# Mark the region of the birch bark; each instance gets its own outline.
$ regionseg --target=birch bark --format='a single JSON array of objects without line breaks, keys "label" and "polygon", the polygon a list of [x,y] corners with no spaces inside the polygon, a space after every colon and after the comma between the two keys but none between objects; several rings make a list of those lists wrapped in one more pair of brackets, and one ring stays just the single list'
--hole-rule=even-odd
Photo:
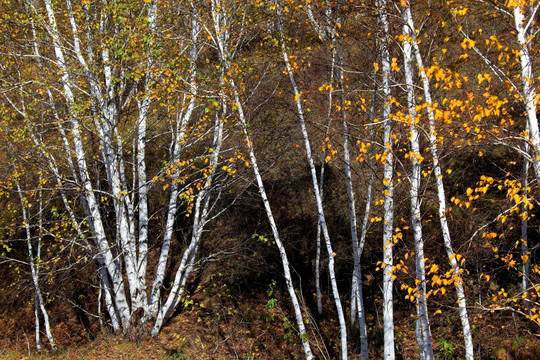
[{"label": "birch bark", "polygon": [[73,86],[66,63],[54,12],[50,0],[44,0],[48,21],[48,32],[52,39],[53,46],[57,64],[60,72],[63,88],[63,94],[67,102],[70,119],[73,145],[79,177],[83,188],[83,193],[94,232],[96,245],[100,250],[103,255],[106,267],[112,281],[115,303],[120,315],[124,332],[130,328],[130,311],[125,292],[124,285],[120,269],[120,265],[113,255],[107,241],[99,208],[91,182],[85,157],[85,152],[80,129],[80,124],[76,116],[75,105],[75,100],[73,92]]},{"label": "birch bark", "polygon": [[465,356],[467,360],[472,360],[474,351],[471,330],[467,313],[466,300],[462,277],[462,270],[457,262],[456,255],[453,250],[450,232],[446,215],[446,199],[443,178],[439,158],[435,117],[430,88],[429,80],[425,71],[423,62],[416,37],[416,32],[412,16],[409,12],[406,21],[412,35],[411,43],[422,84],[424,97],[427,105],[427,112],[429,123],[429,134],[428,134],[437,190],[437,195],[439,204],[438,213],[442,231],[445,249],[455,278],[454,284],[456,289],[459,314],[463,331],[465,346]]},{"label": "birch bark", "polygon": [[424,241],[422,234],[421,209],[420,204],[419,193],[421,181],[421,162],[422,156],[420,152],[419,133],[417,126],[416,100],[415,95],[412,62],[411,30],[407,24],[407,19],[411,17],[411,11],[409,6],[405,6],[402,11],[404,41],[403,42],[404,64],[409,115],[409,135],[411,150],[409,154],[411,161],[410,190],[411,202],[411,218],[414,235],[416,264],[416,298],[417,318],[416,322],[417,334],[417,341],[419,348],[419,358],[423,360],[432,360],[433,356],[427,299],[425,268]]},{"label": "birch bark", "polygon": [[[227,100],[224,90],[224,82],[226,67],[222,66],[220,75],[218,96],[220,105],[219,110],[215,114],[213,143],[210,150],[208,171],[201,189],[197,195],[194,207],[192,231],[190,242],[188,246],[184,251],[180,264],[176,272],[170,292],[165,302],[158,311],[155,323],[152,330],[152,335],[157,336],[164,322],[172,313],[179,303],[188,279],[194,268],[196,256],[204,228],[206,224],[210,208],[210,201],[214,185],[214,180],[220,158],[223,141],[223,134],[225,119],[228,113]],[[212,2],[212,17],[215,29],[217,44],[223,45],[228,36],[228,30],[227,17],[220,16],[215,2]],[[195,10],[192,19],[192,60],[196,59],[198,50],[196,43],[200,27]],[[159,265],[164,271],[166,262],[169,244],[164,241]],[[179,135],[183,137],[185,132],[185,125],[181,120]],[[194,104],[190,101],[188,109],[184,115],[190,116]],[[192,78],[191,91],[195,93],[195,78]],[[179,151],[180,144],[175,144],[175,151]],[[168,221],[173,210],[169,207]],[[159,274],[161,282],[164,274]],[[170,202],[175,202],[171,195]],[[157,301],[158,297],[152,300]],[[220,57],[224,55],[221,52]],[[170,236],[170,233],[165,235]]]},{"label": "birch bark", "polygon": [[[362,275],[361,262],[353,274],[353,280],[356,279],[356,283],[352,281],[352,290],[355,294],[356,306],[351,306],[351,311],[355,310],[355,316],[358,318],[361,341],[361,360],[369,359],[368,338],[364,302],[363,298]],[[364,211],[357,250],[358,254],[357,257],[360,261],[365,244],[370,221],[371,207],[373,187],[375,176],[375,164],[372,144],[369,143],[368,155],[369,163],[369,178],[367,184]],[[371,108],[369,114],[369,122],[373,123],[375,111],[376,86],[373,93]],[[370,141],[373,141],[375,133],[373,128],[371,128],[369,136]],[[374,82],[376,85],[376,76]]]},{"label": "birch bark", "polygon": [[[531,264],[528,243],[528,224],[529,210],[528,203],[522,202],[521,207],[521,241],[522,259],[524,259],[522,278],[522,291],[524,295],[523,301],[525,313],[531,316],[531,303],[529,293],[530,279],[529,281]],[[530,162],[527,158],[524,158],[522,174],[522,192],[524,197],[528,200],[529,190],[529,179],[528,181]],[[530,146],[525,142],[524,152],[529,153],[530,151]]]},{"label": "birch bark", "polygon": [[293,284],[288,257],[280,236],[270,203],[263,182],[245,114],[242,100],[240,97],[240,92],[230,71],[230,65],[235,49],[230,49],[229,24],[228,20],[229,16],[225,11],[227,10],[225,4],[220,0],[212,0],[212,16],[214,24],[214,32],[211,36],[218,50],[222,69],[222,79],[228,74],[227,81],[230,85],[234,101],[235,106],[248,150],[250,160],[250,164],[253,170],[259,191],[272,232],[277,247],[279,251],[287,287],[288,292],[294,309],[296,322],[306,359],[310,360],[314,358],[309,341],[300,304]]},{"label": "birch bark", "polygon": [[380,53],[382,65],[382,76],[383,110],[382,125],[384,130],[383,141],[384,150],[383,155],[383,173],[384,195],[383,238],[383,259],[382,263],[383,279],[383,320],[384,342],[384,360],[392,360],[395,358],[393,304],[393,248],[394,244],[393,233],[394,209],[393,197],[394,193],[393,172],[393,150],[392,121],[390,117],[392,109],[390,81],[391,79],[391,70],[389,50],[389,23],[387,11],[387,4],[386,0],[377,0],[376,4],[378,11],[378,22],[381,29],[380,42]]},{"label": "birch bark", "polygon": [[[540,132],[536,110],[537,95],[534,83],[533,65],[530,51],[531,47],[528,30],[530,29],[531,23],[525,23],[525,9],[523,5],[516,5],[513,9],[513,15],[516,32],[517,41],[519,46],[519,54],[521,69],[521,77],[523,89],[522,91],[523,101],[526,109],[528,128],[529,126],[529,140],[532,145],[531,160],[536,176],[537,182],[540,183]],[[540,4],[535,4],[532,13],[535,14]],[[521,2],[516,3],[521,4]]]},{"label": "birch bark", "polygon": [[348,359],[346,322],[337,284],[335,270],[334,251],[333,251],[324,213],[319,183],[317,177],[311,149],[311,145],[305,122],[303,107],[300,92],[295,79],[283,38],[282,11],[279,4],[276,4],[278,15],[278,30],[281,36],[280,40],[281,50],[287,73],[292,86],[295,99],[296,109],[304,141],[308,163],[310,168],[313,185],[322,232],[324,237],[329,258],[329,262],[328,267],[333,296],[340,326],[341,354],[341,359]]},{"label": "birch bark", "polygon": [[199,50],[198,39],[201,29],[196,7],[192,6],[192,12],[190,41],[189,90],[189,94],[183,95],[183,99],[176,120],[172,138],[172,150],[170,162],[174,168],[170,183],[170,194],[167,208],[167,212],[162,245],[155,277],[153,283],[149,302],[150,306],[150,311],[153,316],[157,315],[166,268],[172,239],[174,222],[178,211],[179,184],[178,180],[180,175],[177,165],[181,158],[181,153],[185,143],[186,131],[188,124],[192,118],[199,89],[197,82],[197,69],[196,64],[199,54]]},{"label": "birch bark", "polygon": [[[35,263],[40,261],[41,233],[41,225],[38,229],[38,252],[36,257],[33,247],[30,222],[31,220],[27,211],[28,205],[27,201],[24,196],[18,178],[16,181],[16,187],[21,205],[21,210],[26,236],[26,242],[28,255],[28,259],[31,272],[32,284],[34,288],[35,295],[34,297],[35,301],[36,337],[36,346],[41,352],[41,344],[39,332],[39,309],[42,315],[46,333],[52,351],[56,352],[57,348],[54,337],[52,334],[50,324],[48,313],[45,306],[39,283],[39,265]],[[40,190],[39,200],[40,202],[39,207],[42,208],[41,197],[41,192]],[[38,219],[40,226],[42,220]],[[37,216],[42,217],[41,213]]]},{"label": "birch bark", "polygon": [[310,360],[314,358],[309,341],[302,313],[302,309],[299,303],[293,283],[287,254],[281,239],[273,213],[260,172],[252,140],[248,128],[242,105],[233,79],[231,79],[235,101],[238,106],[239,119],[244,133],[245,139],[248,149],[251,164],[257,183],[258,188],[272,232],[276,245],[279,251],[287,287],[288,292],[294,309],[296,322],[302,343],[303,348],[306,359]]}]

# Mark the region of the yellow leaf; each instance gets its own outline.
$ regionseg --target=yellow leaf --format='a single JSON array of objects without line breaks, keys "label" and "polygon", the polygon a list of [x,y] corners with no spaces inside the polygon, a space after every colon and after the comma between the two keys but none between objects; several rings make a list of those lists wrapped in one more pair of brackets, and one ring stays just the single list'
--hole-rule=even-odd
[{"label": "yellow leaf", "polygon": [[515,7],[519,5],[519,1],[517,0],[508,0],[507,3],[507,7],[510,8]]}]

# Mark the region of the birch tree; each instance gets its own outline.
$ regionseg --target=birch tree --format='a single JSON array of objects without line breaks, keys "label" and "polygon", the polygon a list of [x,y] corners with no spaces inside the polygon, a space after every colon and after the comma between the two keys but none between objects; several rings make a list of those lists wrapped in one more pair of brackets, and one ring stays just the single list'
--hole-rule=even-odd
[{"label": "birch tree", "polygon": [[[189,35],[181,38],[174,49],[187,64],[173,79],[170,69],[161,74],[163,65],[160,54],[166,44],[159,35],[158,2],[118,4],[103,2],[76,4],[66,0],[64,8],[46,1],[27,3],[29,24],[34,41],[29,53],[22,56],[15,52],[8,56],[22,63],[28,58],[36,59],[44,76],[40,83],[20,75],[15,90],[1,94],[24,121],[30,137],[45,159],[46,168],[53,174],[70,219],[80,236],[87,222],[91,235],[85,248],[92,251],[101,275],[105,303],[114,331],[130,332],[132,328],[145,328],[147,321],[154,320],[153,331],[154,336],[179,303],[190,275],[195,267],[197,250],[211,210],[212,198],[218,187],[214,182],[222,148],[226,106],[210,122],[207,115],[198,119],[197,131],[191,131],[198,100],[197,59],[202,46],[198,40],[201,27],[197,6],[191,3],[182,8],[182,16],[179,21]],[[168,123],[172,135],[168,146],[172,151],[163,169],[148,168],[147,147],[152,140],[148,135],[150,122],[156,128],[154,114],[157,107],[162,107],[163,85],[178,87],[180,95],[174,99],[169,95],[167,109],[175,120]],[[162,181],[170,181],[169,198],[161,251],[154,274],[156,278],[147,291],[148,254],[150,219],[149,193]],[[49,133],[56,133],[59,140],[54,152],[46,151],[47,145],[35,132],[36,114],[28,111],[25,105],[30,86],[36,86],[42,102],[51,106],[46,114],[53,116]],[[168,264],[175,220],[181,203],[187,203],[192,226],[191,238],[179,264]],[[192,159],[182,157],[182,151],[192,143],[204,140],[210,136],[208,150],[197,156],[206,164],[199,173],[188,176],[182,173],[191,165]],[[87,219],[81,219],[66,196],[75,190]],[[170,288],[163,294],[166,266],[178,266]],[[60,89],[48,82],[51,75],[43,63],[51,64],[61,76]],[[135,9],[146,15],[145,21],[134,21],[129,27],[125,24]],[[106,228],[111,217],[103,214],[112,203],[114,229]],[[103,166],[106,182],[101,182],[99,166]],[[133,64],[131,58],[144,57],[144,62]],[[216,99],[223,102],[223,95],[216,94]],[[141,48],[136,44],[139,40],[145,42]],[[130,151],[125,145],[132,143],[134,147]],[[134,108],[136,116],[129,115]]]},{"label": "birch tree", "polygon": [[540,148],[540,132],[537,115],[537,95],[534,78],[533,66],[533,62],[531,54],[531,42],[538,31],[535,19],[540,4],[533,1],[508,1],[507,5],[512,14],[516,33],[521,71],[522,91],[521,93],[525,107],[527,116],[528,138],[532,146],[531,158],[537,181],[540,185],[540,158],[539,154]]},{"label": "birch tree", "polygon": [[[244,102],[241,98],[241,93],[235,82],[232,64],[238,49],[238,42],[233,42],[231,36],[232,27],[230,19],[236,4],[221,0],[212,0],[211,6],[212,26],[207,31],[215,46],[219,57],[222,74],[221,79],[225,79],[230,87],[234,104],[242,130],[249,155],[250,165],[253,170],[258,190],[264,206],[266,215],[270,225],[273,237],[280,254],[286,285],[293,307],[297,326],[306,359],[313,359],[313,355],[308,337],[300,304],[294,286],[287,254],[279,232],[273,212],[267,194],[261,174],[249,125],[244,110]],[[225,87],[225,81],[221,80],[221,85]]]},{"label": "birch tree", "polygon": [[434,106],[432,99],[429,79],[426,73],[423,61],[416,38],[416,31],[411,12],[403,12],[404,19],[409,29],[411,36],[411,44],[422,85],[424,99],[427,105],[427,112],[429,129],[428,136],[437,190],[437,197],[439,205],[438,210],[439,219],[442,231],[444,246],[451,266],[453,271],[454,283],[457,295],[457,302],[463,333],[465,345],[465,352],[466,359],[473,359],[473,345],[471,329],[468,317],[465,293],[463,281],[463,271],[460,267],[457,257],[453,249],[451,236],[448,224],[447,214],[446,199],[442,172],[440,163],[437,139],[437,132]]},{"label": "birch tree", "polygon": [[422,233],[422,221],[419,195],[421,178],[421,164],[422,156],[420,150],[419,132],[417,128],[417,121],[419,121],[416,111],[416,103],[412,62],[411,30],[408,26],[408,20],[410,17],[410,6],[405,6],[402,11],[403,27],[403,43],[404,69],[406,82],[407,100],[409,115],[407,119],[409,123],[409,138],[411,150],[409,154],[411,161],[410,188],[411,206],[411,219],[414,235],[416,263],[416,291],[415,295],[417,312],[416,329],[417,342],[419,347],[419,359],[433,359],[433,351],[431,339],[431,332],[429,322],[429,314],[427,306],[427,297],[425,267],[424,245],[424,241]]},{"label": "birch tree", "polygon": [[311,149],[311,145],[306,125],[300,90],[295,79],[294,72],[290,62],[284,38],[285,35],[283,25],[283,10],[280,3],[275,3],[280,41],[281,52],[285,65],[286,72],[288,75],[293,91],[296,108],[296,114],[299,120],[308,162],[310,169],[318,212],[319,220],[329,257],[329,262],[328,266],[331,286],[339,322],[340,326],[341,354],[341,359],[347,359],[347,337],[346,322],[337,284],[335,269],[334,253],[325,217],[319,183],[317,176]]},{"label": "birch tree", "polygon": [[[319,20],[315,17],[312,4],[308,3],[306,7],[309,20],[319,37],[330,49],[330,67],[329,82],[327,87],[328,93],[328,112],[329,121],[334,111],[333,97],[337,95],[336,107],[342,124],[343,144],[343,168],[345,179],[348,203],[349,223],[353,253],[354,264],[352,281],[351,300],[351,320],[358,318],[360,331],[361,355],[363,359],[368,359],[368,343],[364,312],[361,277],[361,265],[362,245],[359,243],[355,194],[352,179],[350,147],[350,139],[347,109],[350,103],[347,98],[344,70],[344,36],[342,12],[342,1],[338,1],[336,5],[325,1],[323,12],[323,20]],[[321,187],[323,179],[321,171],[320,181]],[[320,236],[320,231],[318,227],[317,240]],[[319,288],[317,298],[319,302]],[[318,279],[315,283],[318,287]]]},{"label": "birch tree", "polygon": [[[45,327],[45,332],[49,342],[52,351],[56,353],[57,349],[55,340],[51,330],[49,316],[41,289],[40,280],[40,271],[41,253],[43,230],[43,196],[42,189],[38,189],[38,211],[33,220],[28,211],[32,205],[25,196],[21,187],[19,180],[15,174],[16,189],[20,201],[23,224],[26,238],[26,242],[28,254],[28,264],[30,268],[32,283],[34,290],[35,340],[38,351],[42,352],[42,346],[40,336],[40,314],[43,319],[43,323]],[[37,218],[37,240],[32,234],[31,224]],[[34,251],[34,242],[36,248]],[[41,185],[41,177],[39,181]]]},{"label": "birch tree", "polygon": [[383,0],[376,1],[378,25],[381,29],[380,36],[380,55],[382,66],[381,80],[382,84],[381,87],[383,98],[383,115],[381,120],[384,131],[383,138],[383,157],[384,169],[383,173],[384,195],[383,242],[383,258],[381,267],[383,272],[383,321],[384,343],[384,360],[390,360],[395,358],[394,331],[393,290],[393,282],[394,278],[393,269],[393,253],[394,239],[393,235],[394,207],[393,198],[394,194],[393,171],[393,152],[392,121],[390,115],[392,110],[391,93],[391,68],[389,48],[389,22],[387,10],[387,2]]},{"label": "birch tree", "polygon": [[[179,197],[185,188],[181,187],[181,174],[183,161],[181,155],[188,143],[186,138],[189,124],[192,119],[199,90],[197,83],[197,70],[196,63],[201,49],[198,43],[198,38],[202,30],[197,13],[198,9],[192,5],[192,16],[190,20],[191,30],[189,39],[185,45],[189,50],[189,56],[190,62],[186,79],[188,83],[188,91],[181,95],[181,100],[174,117],[175,121],[172,125],[170,160],[171,168],[169,200],[166,209],[166,219],[161,249],[154,281],[152,285],[149,301],[151,313],[160,317],[152,331],[154,335],[158,333],[163,323],[177,305],[183,292],[188,276],[192,269],[194,259],[204,224],[206,220],[209,202],[204,198],[207,194],[197,198],[198,210],[193,221],[200,229],[193,228],[190,246],[185,251],[175,277],[173,288],[170,293],[174,296],[169,295],[170,302],[160,309],[161,295],[173,236],[174,224],[179,208]],[[213,142],[218,142],[221,147],[223,129],[221,122]],[[218,151],[216,156],[212,158],[212,172],[216,171]],[[203,186],[206,193],[210,188],[211,183]],[[203,209],[206,206],[206,211],[202,213],[200,207],[204,199]],[[200,215],[205,217],[202,223]],[[219,121],[218,114],[215,121]]]},{"label": "birch tree", "polygon": [[[531,314],[531,305],[529,291],[530,284],[531,266],[529,247],[528,243],[529,239],[528,235],[529,211],[530,210],[528,204],[522,201],[521,204],[521,244],[522,258],[524,261],[522,275],[522,284],[521,289],[525,296],[523,302],[525,312],[530,316]],[[522,175],[522,180],[521,184],[523,195],[526,200],[529,196],[529,171],[530,163],[528,159],[524,157]],[[529,152],[529,147],[526,142],[524,152]]]},{"label": "birch tree", "polygon": [[[356,256],[359,262],[358,266],[355,265],[355,272],[353,274],[353,280],[352,289],[353,292],[352,301],[356,300],[356,304],[351,304],[351,313],[355,310],[356,314],[354,316],[358,318],[362,345],[361,352],[361,358],[369,358],[368,346],[367,341],[366,312],[364,306],[362,284],[362,277],[361,256],[363,252],[370,223],[373,188],[375,180],[375,172],[374,149],[372,143],[375,136],[375,131],[372,126],[369,132],[369,140],[367,154],[369,170],[369,176],[366,189],[364,212],[360,232],[360,238],[356,250],[358,254]],[[374,88],[368,122],[373,125],[375,113],[375,104],[377,92],[377,80],[375,71],[374,78]]]}]

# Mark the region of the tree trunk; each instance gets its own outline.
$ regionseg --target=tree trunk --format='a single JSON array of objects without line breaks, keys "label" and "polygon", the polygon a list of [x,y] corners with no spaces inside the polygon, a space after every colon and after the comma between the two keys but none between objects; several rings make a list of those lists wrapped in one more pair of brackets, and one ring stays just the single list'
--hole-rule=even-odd
[{"label": "tree trunk", "polygon": [[337,284],[335,269],[335,262],[334,260],[335,254],[333,250],[326,222],[322,201],[319,184],[313,159],[309,137],[306,127],[302,102],[301,95],[294,77],[290,64],[288,55],[283,38],[284,33],[283,30],[281,9],[277,3],[278,19],[278,28],[281,38],[281,46],[282,54],[288,76],[293,89],[295,99],[297,114],[299,119],[305,147],[307,159],[310,169],[320,222],[323,236],[325,240],[329,258],[329,262],[328,266],[331,285],[340,327],[341,351],[341,358],[345,360],[348,358],[346,322]]},{"label": "tree trunk", "polygon": [[463,331],[465,346],[465,356],[467,360],[473,360],[473,344],[471,330],[467,313],[466,300],[462,277],[462,270],[461,270],[452,247],[451,237],[446,216],[446,199],[442,173],[439,159],[435,118],[432,104],[429,80],[425,71],[423,62],[416,37],[416,32],[411,14],[407,19],[407,24],[413,36],[411,44],[412,46],[420,76],[422,80],[424,97],[427,105],[427,112],[429,123],[429,134],[428,134],[437,190],[437,195],[439,204],[438,213],[442,230],[445,249],[455,278],[454,284],[456,289],[459,312]]},{"label": "tree trunk", "polygon": [[[530,255],[528,245],[528,229],[529,207],[526,202],[522,202],[521,207],[521,245],[523,265],[522,280],[522,290],[524,294],[523,302],[524,312],[530,316],[531,314],[531,303],[529,293],[529,287],[530,285],[529,280],[531,263],[530,262]],[[528,159],[524,157],[522,176],[522,192],[525,199],[528,199],[528,190],[529,184],[528,180],[530,163]],[[524,152],[530,153],[530,147],[526,142]],[[528,132],[528,125],[526,130]]]},{"label": "tree trunk", "polygon": [[411,7],[405,6],[402,13],[404,41],[403,40],[404,65],[409,115],[409,135],[411,150],[409,154],[411,161],[410,190],[411,202],[411,218],[414,235],[416,264],[416,294],[415,294],[417,313],[416,328],[418,333],[417,338],[419,349],[419,358],[422,360],[433,360],[433,352],[429,322],[429,315],[427,305],[427,295],[425,269],[424,240],[422,234],[421,212],[419,194],[421,179],[421,161],[422,157],[420,152],[419,133],[416,124],[417,120],[412,61],[411,30],[407,24],[408,20],[411,16]]},{"label": "tree trunk", "polygon": [[383,140],[383,156],[384,168],[383,173],[384,195],[383,238],[383,260],[381,265],[383,273],[383,320],[384,342],[384,360],[395,360],[393,297],[393,283],[394,277],[393,270],[393,248],[394,244],[393,233],[394,208],[393,197],[394,190],[393,179],[393,148],[391,110],[391,91],[390,84],[391,70],[389,50],[389,25],[386,0],[379,0],[375,3],[378,9],[378,22],[382,32],[380,36],[380,50],[382,66],[382,84],[383,102],[384,100],[382,122],[384,131]]}]

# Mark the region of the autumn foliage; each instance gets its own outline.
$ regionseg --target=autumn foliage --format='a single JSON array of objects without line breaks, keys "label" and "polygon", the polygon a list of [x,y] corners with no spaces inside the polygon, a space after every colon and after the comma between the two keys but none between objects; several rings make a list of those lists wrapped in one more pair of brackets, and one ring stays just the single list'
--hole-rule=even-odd
[{"label": "autumn foliage", "polygon": [[[530,359],[540,357],[540,279],[538,222],[540,167],[540,135],[537,112],[540,94],[538,1],[277,0],[269,1],[200,0],[90,1],[62,0],[0,1],[0,321],[13,329],[1,332],[6,350],[54,352],[77,345],[118,346],[169,356],[224,358],[242,355],[247,358],[414,358],[427,359],[494,358]],[[28,346],[18,346],[25,335]]]}]

